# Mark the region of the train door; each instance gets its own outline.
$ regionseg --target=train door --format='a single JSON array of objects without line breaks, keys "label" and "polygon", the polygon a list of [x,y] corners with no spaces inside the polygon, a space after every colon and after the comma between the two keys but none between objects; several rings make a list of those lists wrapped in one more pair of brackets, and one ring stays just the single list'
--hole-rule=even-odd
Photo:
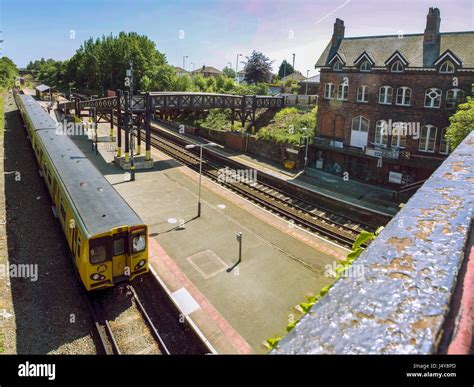
[{"label": "train door", "polygon": [[113,234],[112,252],[112,256],[113,266],[112,264],[114,282],[120,280],[124,277],[130,276],[130,268],[127,268],[127,263],[126,254],[128,250],[128,232],[118,232]]}]

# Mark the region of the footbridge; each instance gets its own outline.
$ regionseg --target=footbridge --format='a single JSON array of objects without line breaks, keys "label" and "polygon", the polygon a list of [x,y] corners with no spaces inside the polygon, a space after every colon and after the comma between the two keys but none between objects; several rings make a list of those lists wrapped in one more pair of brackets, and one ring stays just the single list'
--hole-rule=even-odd
[{"label": "footbridge", "polygon": [[[251,121],[254,128],[256,110],[260,108],[275,109],[282,109],[285,105],[285,97],[279,97],[252,95],[241,95],[187,92],[151,92],[134,95],[130,98],[127,92],[118,91],[116,96],[94,99],[88,99],[82,100],[77,98],[73,101],[58,104],[58,109],[65,114],[74,114],[78,117],[86,115],[93,117],[95,122],[110,122],[112,130],[115,116],[118,126],[117,134],[118,156],[121,157],[122,141],[122,130],[125,131],[125,159],[128,159],[129,151],[129,129],[132,125],[136,125],[138,132],[138,141],[140,141],[140,131],[144,130],[146,134],[146,160],[150,159],[151,142],[150,131],[151,118],[155,115],[160,117],[173,119],[186,112],[195,111],[205,111],[211,109],[230,109],[232,126],[235,120],[240,121],[243,127],[246,121]],[[131,109],[127,106],[131,103]],[[81,113],[86,110],[86,114]]]}]

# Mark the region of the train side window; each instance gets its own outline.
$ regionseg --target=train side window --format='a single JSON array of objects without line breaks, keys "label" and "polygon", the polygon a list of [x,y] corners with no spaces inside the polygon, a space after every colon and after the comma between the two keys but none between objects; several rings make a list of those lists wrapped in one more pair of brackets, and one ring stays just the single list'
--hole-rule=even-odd
[{"label": "train side window", "polygon": [[110,249],[108,245],[108,238],[99,238],[95,239],[90,239],[90,248],[89,252],[90,254],[90,262],[93,264],[100,263],[108,260],[109,254]]},{"label": "train side window", "polygon": [[81,240],[80,236],[78,236],[77,241],[77,256],[80,257],[81,255]]},{"label": "train side window", "polygon": [[48,169],[47,176],[48,174],[48,180],[51,187],[52,182],[51,175]]}]

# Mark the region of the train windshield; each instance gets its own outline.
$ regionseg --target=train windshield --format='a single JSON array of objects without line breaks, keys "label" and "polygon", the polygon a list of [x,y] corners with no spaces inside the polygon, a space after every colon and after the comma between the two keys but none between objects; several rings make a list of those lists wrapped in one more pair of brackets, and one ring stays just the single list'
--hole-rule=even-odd
[{"label": "train windshield", "polygon": [[99,238],[90,240],[90,263],[94,264],[103,262],[107,260],[109,255],[108,252],[109,249],[108,244],[108,238]]},{"label": "train windshield", "polygon": [[146,237],[145,230],[138,230],[133,232],[132,233],[132,252],[134,253],[139,252],[145,250],[146,246]]}]

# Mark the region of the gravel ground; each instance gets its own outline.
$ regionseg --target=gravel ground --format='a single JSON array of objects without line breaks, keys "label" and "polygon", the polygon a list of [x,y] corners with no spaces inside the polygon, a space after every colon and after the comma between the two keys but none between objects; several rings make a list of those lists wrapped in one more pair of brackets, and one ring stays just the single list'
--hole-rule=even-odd
[{"label": "gravel ground", "polygon": [[[8,129],[5,133],[5,188],[7,219],[7,232],[9,264],[27,264],[30,270],[29,276],[10,278],[16,322],[16,350],[18,354],[96,354],[97,344],[90,334],[94,330],[81,285],[76,276],[64,236],[57,220],[52,214],[50,198],[43,181],[38,172],[39,168],[25,130],[23,128],[21,118],[10,94],[6,112],[6,122]],[[20,173],[20,181],[15,180],[15,170]],[[37,269],[37,281],[34,275]]]},{"label": "gravel ground", "polygon": [[100,296],[104,311],[104,316],[109,322],[114,336],[122,354],[160,354],[161,352],[159,345],[155,340],[140,311],[136,305],[133,296],[123,287],[115,287],[115,288],[101,292]]}]

